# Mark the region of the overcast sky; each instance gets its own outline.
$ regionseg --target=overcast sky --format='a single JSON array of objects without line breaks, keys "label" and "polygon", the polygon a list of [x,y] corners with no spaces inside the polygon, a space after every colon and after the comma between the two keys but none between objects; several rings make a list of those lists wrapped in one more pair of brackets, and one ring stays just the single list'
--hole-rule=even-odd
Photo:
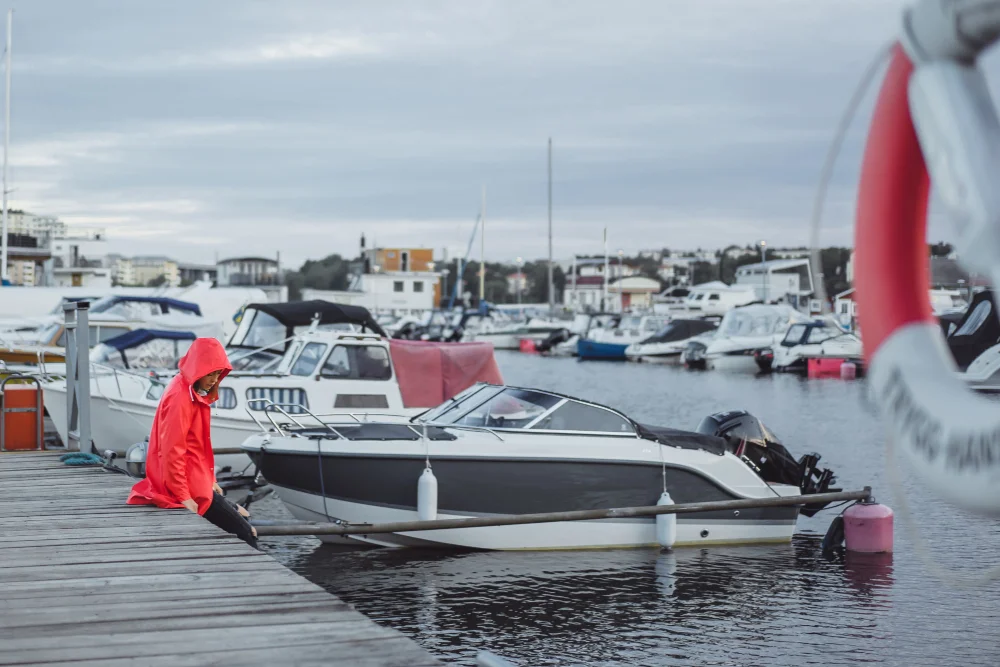
[{"label": "overcast sky", "polygon": [[[361,232],[381,244],[464,248],[479,208],[481,187],[487,186],[487,259],[546,255],[546,140],[553,137],[555,255],[600,251],[606,224],[612,248],[717,246],[766,239],[774,245],[803,244],[819,170],[836,122],[870,59],[898,30],[901,0],[545,0],[354,2],[330,0],[137,2],[130,0],[14,0],[12,205],[79,224],[107,227],[115,250],[130,253],[165,253],[190,262],[237,254],[281,255],[290,266],[334,252],[354,255]],[[826,208],[825,244],[850,244],[855,188],[869,104],[849,137]]]}]

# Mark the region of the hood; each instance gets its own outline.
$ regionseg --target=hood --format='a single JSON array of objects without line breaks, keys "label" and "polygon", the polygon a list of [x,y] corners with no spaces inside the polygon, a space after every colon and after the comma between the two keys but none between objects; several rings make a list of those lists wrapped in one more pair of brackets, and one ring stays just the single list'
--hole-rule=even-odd
[{"label": "hood", "polygon": [[232,370],[224,347],[216,338],[198,338],[192,344],[188,351],[178,364],[181,375],[186,383],[190,386],[199,379],[217,370],[223,370],[220,381]]}]

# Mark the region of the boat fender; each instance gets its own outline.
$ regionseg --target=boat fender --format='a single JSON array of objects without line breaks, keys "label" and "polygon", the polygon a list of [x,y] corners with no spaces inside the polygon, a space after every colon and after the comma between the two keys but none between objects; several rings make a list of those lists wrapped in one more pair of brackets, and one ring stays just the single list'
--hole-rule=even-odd
[{"label": "boat fender", "polygon": [[963,267],[1000,283],[1000,192],[995,183],[1000,164],[1000,126],[983,71],[974,62],[1000,35],[1000,15],[994,11],[979,11],[978,5],[921,0],[906,11],[902,41],[893,48],[867,140],[859,186],[855,247],[856,294],[870,385],[878,408],[889,429],[890,445],[896,447],[928,489],[959,508],[1000,517],[1000,416],[995,403],[973,393],[959,377],[929,300],[930,275],[926,241],[928,202],[931,177],[949,219],[955,221],[955,248]]},{"label": "boat fender", "polygon": [[844,519],[842,515],[838,515],[832,521],[821,543],[823,555],[828,557],[834,554],[838,549],[842,548],[845,540]]},{"label": "boat fender", "polygon": [[438,486],[437,481],[430,467],[426,467],[418,480],[417,501],[417,511],[419,520],[426,521],[435,520],[437,517],[438,495]]},{"label": "boat fender", "polygon": [[[676,514],[661,514],[656,516],[656,535],[658,544],[664,549],[672,549],[676,541],[677,527],[677,518]],[[668,492],[664,491],[660,496],[657,502],[657,506],[671,505],[675,504]]]},{"label": "boat fender", "polygon": [[840,366],[840,377],[844,380],[851,380],[856,379],[857,371],[856,365],[852,362],[848,361],[844,361]]},{"label": "boat fender", "polygon": [[858,503],[848,508],[844,513],[844,534],[847,551],[862,553],[891,553],[893,549],[894,533],[893,529],[894,513],[889,507],[875,503]]}]

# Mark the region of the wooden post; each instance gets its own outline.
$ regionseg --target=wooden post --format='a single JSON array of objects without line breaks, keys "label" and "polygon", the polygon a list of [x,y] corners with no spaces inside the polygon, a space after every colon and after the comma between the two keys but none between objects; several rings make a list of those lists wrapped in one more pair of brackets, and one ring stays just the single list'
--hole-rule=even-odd
[{"label": "wooden post", "polygon": [[759,498],[652,506],[513,515],[506,515],[423,521],[411,521],[370,524],[303,523],[280,525],[256,525],[258,536],[331,535],[364,535],[461,528],[485,527],[620,518],[653,517],[663,514],[678,514],[767,507],[802,506],[811,504],[866,499],[871,497],[871,488],[866,486],[863,490],[792,496]]}]

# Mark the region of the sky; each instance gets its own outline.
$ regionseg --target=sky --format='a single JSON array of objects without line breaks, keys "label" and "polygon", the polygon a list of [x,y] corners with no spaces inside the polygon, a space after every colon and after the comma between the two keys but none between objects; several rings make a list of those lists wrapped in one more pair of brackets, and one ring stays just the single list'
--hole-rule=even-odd
[{"label": "sky", "polygon": [[[135,2],[131,0],[13,0],[14,16],[11,151],[11,206],[58,217],[73,225],[107,228],[111,250],[128,254],[165,254],[189,262],[210,262],[217,256],[280,254],[286,267],[333,253],[355,256],[362,232],[377,245],[464,250],[486,188],[486,259],[547,256],[547,140],[553,141],[553,225],[555,257],[601,252],[605,226],[612,254],[619,249],[716,247],[765,239],[773,246],[804,244],[819,172],[839,117],[872,57],[899,32],[901,0],[487,0],[350,2],[334,0]],[[873,90],[847,138],[824,208],[823,244],[850,245],[856,185]]]}]

